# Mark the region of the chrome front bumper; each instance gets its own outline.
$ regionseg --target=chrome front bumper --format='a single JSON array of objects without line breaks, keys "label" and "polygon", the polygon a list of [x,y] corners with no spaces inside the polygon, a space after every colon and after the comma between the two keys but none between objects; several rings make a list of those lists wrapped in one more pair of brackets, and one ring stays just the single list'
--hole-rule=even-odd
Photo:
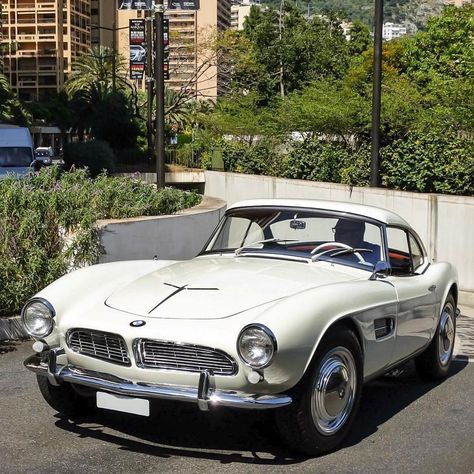
[{"label": "chrome front bumper", "polygon": [[86,386],[100,391],[104,391],[126,396],[154,399],[163,399],[187,402],[196,402],[202,411],[208,411],[210,406],[222,406],[251,409],[263,409],[278,408],[291,404],[292,400],[288,395],[258,395],[232,391],[224,391],[211,388],[210,383],[210,373],[206,371],[201,373],[198,387],[185,387],[129,381],[109,374],[92,371],[70,365],[61,365],[57,363],[57,357],[65,353],[62,349],[53,349],[39,354],[34,354],[23,362],[26,368],[42,376],[46,376],[52,385],[59,385],[64,382]]}]

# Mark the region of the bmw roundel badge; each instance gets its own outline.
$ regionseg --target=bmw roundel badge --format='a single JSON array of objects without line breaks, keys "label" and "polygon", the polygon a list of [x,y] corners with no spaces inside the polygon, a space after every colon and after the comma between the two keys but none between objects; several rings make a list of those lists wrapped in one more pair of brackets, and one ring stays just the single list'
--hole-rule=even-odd
[{"label": "bmw roundel badge", "polygon": [[130,326],[135,327],[140,327],[145,325],[146,323],[145,321],[141,320],[135,320],[130,323]]}]

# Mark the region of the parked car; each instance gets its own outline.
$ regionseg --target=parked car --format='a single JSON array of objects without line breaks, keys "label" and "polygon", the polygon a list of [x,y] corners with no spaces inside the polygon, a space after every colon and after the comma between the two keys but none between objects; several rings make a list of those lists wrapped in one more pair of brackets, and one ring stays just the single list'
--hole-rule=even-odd
[{"label": "parked car", "polygon": [[448,374],[454,347],[458,292],[457,273],[451,264],[431,261],[419,237],[403,218],[390,211],[364,205],[308,200],[253,200],[231,206],[199,256],[189,261],[129,261],[90,266],[60,278],[27,302],[22,311],[24,326],[37,341],[33,346],[36,353],[25,361],[26,367],[36,373],[41,393],[50,406],[66,417],[87,408],[91,403],[101,408],[149,416],[150,400],[163,399],[195,403],[202,411],[224,406],[255,410],[273,408],[282,436],[294,450],[313,455],[335,448],[347,435],[356,413],[363,384],[413,358],[422,379],[440,379]]},{"label": "parked car", "polygon": [[31,135],[28,128],[5,124],[0,124],[0,179],[10,173],[18,175],[26,175],[35,164],[35,158],[33,150],[33,145]]},{"label": "parked car", "polygon": [[53,154],[52,149],[51,147],[37,147],[35,150],[35,157],[38,162],[40,162],[41,165],[46,166],[50,166],[52,163]]}]

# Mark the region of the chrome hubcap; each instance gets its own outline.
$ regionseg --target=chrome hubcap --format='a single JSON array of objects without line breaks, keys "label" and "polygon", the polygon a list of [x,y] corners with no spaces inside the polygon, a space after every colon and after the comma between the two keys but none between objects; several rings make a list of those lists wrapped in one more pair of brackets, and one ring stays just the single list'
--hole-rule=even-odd
[{"label": "chrome hubcap", "polygon": [[447,303],[444,308],[440,319],[438,349],[439,360],[442,366],[447,365],[451,357],[454,344],[455,331],[454,328],[454,309],[450,303]]},{"label": "chrome hubcap", "polygon": [[350,351],[343,347],[336,347],[327,353],[321,362],[318,374],[313,387],[311,406],[312,417],[317,429],[321,434],[329,436],[337,432],[345,423],[351,412],[355,397],[357,375],[355,361]]}]

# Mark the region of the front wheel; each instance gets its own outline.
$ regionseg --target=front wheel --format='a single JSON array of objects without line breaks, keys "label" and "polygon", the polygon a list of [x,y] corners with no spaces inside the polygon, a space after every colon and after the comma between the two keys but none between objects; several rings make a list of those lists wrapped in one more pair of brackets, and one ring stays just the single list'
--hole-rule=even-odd
[{"label": "front wheel", "polygon": [[61,385],[57,386],[52,385],[45,376],[37,375],[37,380],[40,391],[47,403],[63,417],[70,417],[79,415],[83,415],[90,411],[90,403],[87,397],[79,395],[69,383],[62,383]]},{"label": "front wheel", "polygon": [[449,294],[444,304],[437,329],[433,339],[427,349],[419,356],[415,360],[417,371],[421,378],[429,381],[438,380],[447,376],[450,366],[453,354],[456,330],[456,305],[453,296]]},{"label": "front wheel", "polygon": [[308,372],[293,392],[293,404],[276,412],[277,424],[281,434],[286,443],[296,451],[309,455],[317,455],[330,450],[339,445],[347,434],[353,421],[359,402],[362,384],[362,372],[363,360],[360,345],[354,333],[344,326],[337,326],[329,331],[320,344]]}]

